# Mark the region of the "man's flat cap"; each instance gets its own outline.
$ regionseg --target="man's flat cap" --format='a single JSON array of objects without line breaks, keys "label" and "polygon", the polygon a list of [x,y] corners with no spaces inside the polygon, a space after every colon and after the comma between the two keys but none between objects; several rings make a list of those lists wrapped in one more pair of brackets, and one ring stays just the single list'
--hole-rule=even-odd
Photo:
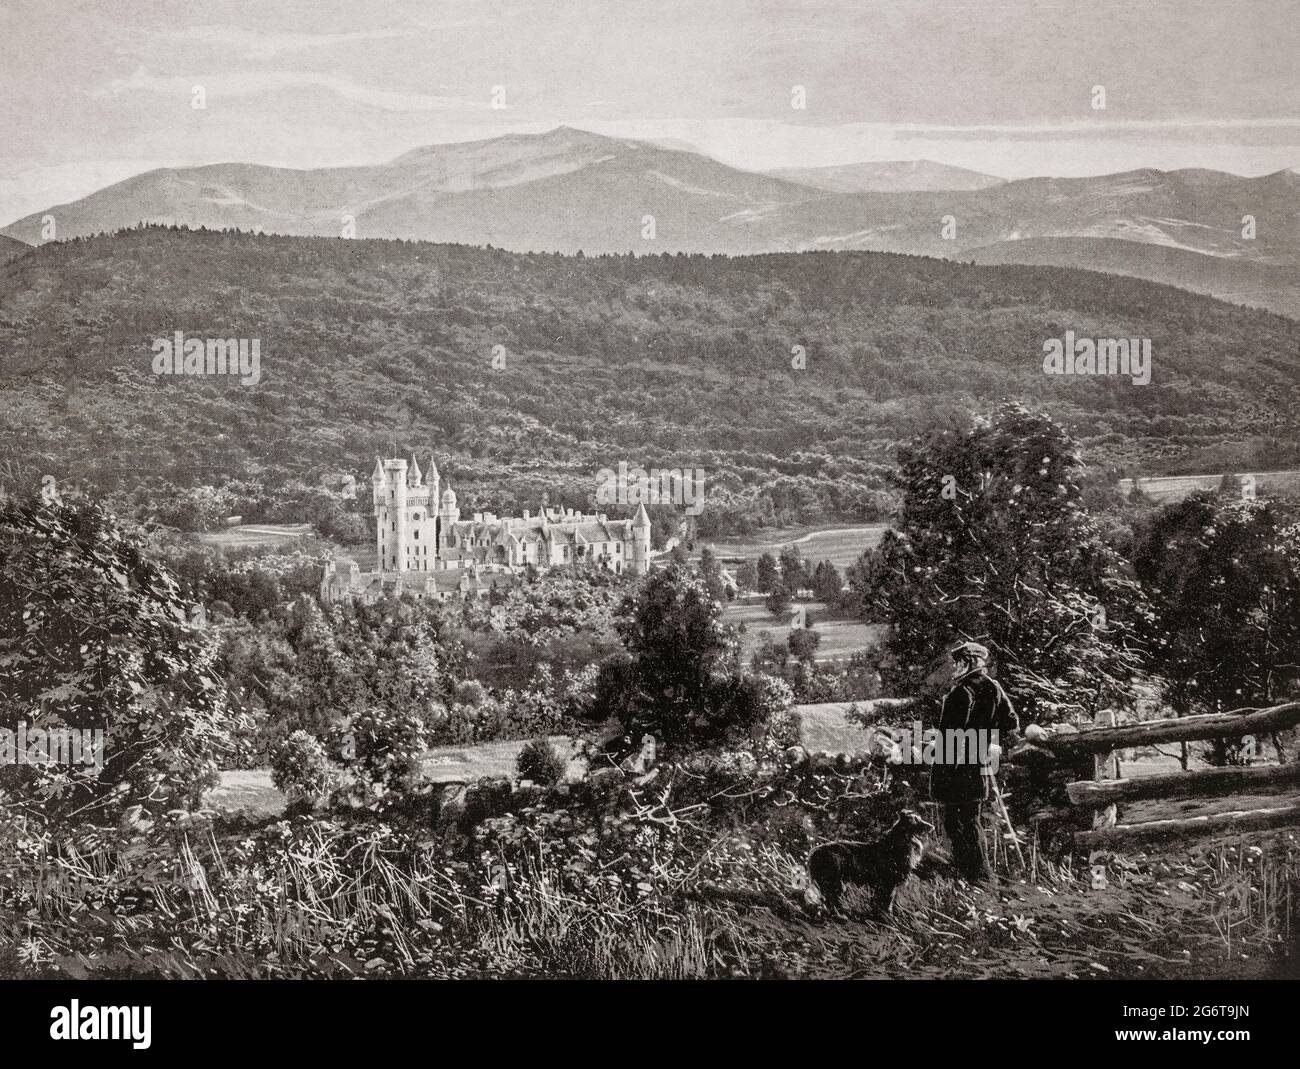
[{"label": "man's flat cap", "polygon": [[952,659],[978,658],[987,660],[990,655],[988,648],[976,642],[967,641],[958,644],[949,651]]}]

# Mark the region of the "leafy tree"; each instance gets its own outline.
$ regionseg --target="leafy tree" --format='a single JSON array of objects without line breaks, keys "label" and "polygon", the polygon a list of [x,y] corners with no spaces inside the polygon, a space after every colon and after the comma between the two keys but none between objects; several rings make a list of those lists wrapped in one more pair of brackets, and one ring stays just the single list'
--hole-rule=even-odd
[{"label": "leafy tree", "polygon": [[[1290,692],[1300,674],[1300,524],[1286,523],[1276,505],[1262,500],[1245,501],[1207,491],[1161,509],[1141,538],[1134,565],[1154,607],[1158,640],[1152,645],[1154,666],[1163,677],[1165,697],[1180,713],[1191,713],[1272,704]],[[1235,756],[1221,747],[1215,756],[1220,763]]]},{"label": "leafy tree", "polygon": [[371,605],[348,603],[321,608],[314,600],[302,597],[291,608],[285,634],[295,654],[295,686],[277,697],[271,712],[273,734],[285,734],[299,727],[327,741],[334,753],[353,718],[426,711],[433,702],[450,698],[450,678],[461,673],[444,671],[443,658],[455,662],[460,654],[448,635],[442,607],[423,602],[388,600]]},{"label": "leafy tree", "polygon": [[602,662],[599,667],[590,712],[596,718],[612,717],[623,723],[629,723],[635,716],[634,696],[638,683],[637,665],[625,650],[620,649]]},{"label": "leafy tree", "polygon": [[757,590],[759,581],[757,569],[752,561],[746,559],[738,568],[736,572],[736,583],[738,588],[742,593]]},{"label": "leafy tree", "polygon": [[752,680],[739,669],[738,644],[731,630],[721,623],[721,606],[710,598],[702,580],[687,567],[674,564],[647,577],[636,596],[627,599],[617,624],[629,657],[603,669],[600,691],[618,679],[626,688],[626,697],[619,702],[625,729],[635,738],[648,731],[668,747],[719,744],[739,734],[751,733],[759,723],[752,718],[768,715],[775,700],[760,679]]},{"label": "leafy tree", "polygon": [[777,584],[768,594],[765,600],[765,606],[768,612],[781,618],[787,614],[792,603],[790,593],[784,584]]},{"label": "leafy tree", "polygon": [[840,573],[833,563],[828,560],[822,560],[817,564],[812,576],[811,585],[817,599],[831,605],[838,601],[841,595],[843,583]]},{"label": "leafy tree", "polygon": [[1124,562],[1100,539],[1098,526],[1081,502],[1081,464],[1075,444],[1051,418],[1009,403],[991,419],[960,429],[931,432],[899,452],[903,504],[898,524],[850,575],[869,610],[893,622],[888,648],[897,663],[891,683],[903,693],[913,692],[954,640],[977,639],[993,650],[1001,680],[1030,720],[1049,721],[1131,700],[1132,682],[1142,663],[1137,636],[1149,613]]},{"label": "leafy tree", "polygon": [[793,595],[811,584],[805,563],[797,548],[793,546],[787,546],[781,550],[779,563],[782,582]]},{"label": "leafy tree", "polygon": [[721,566],[711,548],[705,547],[701,553],[699,568],[700,574],[712,598],[724,604],[727,600]]},{"label": "leafy tree", "polygon": [[780,581],[780,575],[775,558],[769,553],[765,552],[757,559],[756,572],[757,579],[756,586],[757,591],[761,593],[769,593]]},{"label": "leafy tree", "polygon": [[0,727],[66,728],[104,731],[103,767],[12,765],[0,774],[2,787],[36,815],[58,816],[75,810],[87,815],[136,804],[151,811],[196,805],[203,791],[216,784],[221,763],[233,752],[232,729],[238,721],[227,706],[225,689],[215,670],[216,648],[210,634],[190,623],[190,610],[173,575],[148,555],[139,537],[127,532],[96,502],[86,498],[72,504],[0,502]]},{"label": "leafy tree", "polygon": [[807,628],[799,628],[791,631],[786,642],[791,654],[799,661],[812,661],[820,641],[821,635],[817,631]]}]

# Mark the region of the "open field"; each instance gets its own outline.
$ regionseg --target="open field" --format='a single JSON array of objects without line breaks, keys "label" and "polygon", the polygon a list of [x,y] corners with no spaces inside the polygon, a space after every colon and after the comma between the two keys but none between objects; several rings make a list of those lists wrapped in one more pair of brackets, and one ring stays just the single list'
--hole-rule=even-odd
[{"label": "open field", "polygon": [[[485,743],[475,746],[458,746],[440,747],[429,750],[421,761],[424,778],[433,783],[464,783],[485,777],[514,777],[518,754],[529,739]],[[205,796],[204,806],[228,813],[239,812],[250,818],[270,818],[283,813],[288,799],[272,784],[270,769],[223,770],[220,784]],[[557,751],[569,759],[567,779],[580,779],[586,770],[586,762],[576,754],[577,741],[566,736],[553,736],[548,738]]]},{"label": "open field", "polygon": [[[474,746],[433,748],[422,758],[422,770],[425,778],[432,782],[443,783],[462,783],[485,777],[514,777],[518,754],[529,740],[523,739],[484,743]],[[555,750],[569,761],[566,778],[580,779],[586,770],[586,762],[577,755],[577,741],[567,736],[548,736]]]},{"label": "open field", "polygon": [[[869,730],[851,722],[845,714],[854,703],[834,703],[804,704],[796,707],[801,721],[800,737],[803,746],[810,754],[823,753],[859,753],[867,751]],[[869,702],[855,703],[865,709]]]},{"label": "open field", "polygon": [[864,551],[877,545],[887,528],[886,524],[850,525],[839,525],[784,529],[768,529],[748,537],[707,543],[718,557],[725,561],[746,559],[755,560],[765,552],[777,556],[785,546],[795,544],[805,559],[815,562],[826,559],[842,570],[857,560]]},{"label": "open field", "polygon": [[203,544],[228,548],[243,548],[259,546],[276,546],[286,544],[313,533],[312,524],[269,524],[258,524],[238,525],[218,531],[196,533],[195,538]]},{"label": "open field", "polygon": [[[1225,473],[1198,475],[1141,477],[1137,481],[1144,493],[1157,502],[1166,503],[1181,500],[1198,491],[1218,489]],[[1255,480],[1256,493],[1263,496],[1300,494],[1300,471],[1290,470],[1249,473]],[[1119,480],[1120,492],[1126,495],[1133,490],[1134,479]],[[1239,478],[1244,477],[1247,473],[1239,473]]]},{"label": "open field", "polygon": [[[813,629],[822,636],[814,659],[821,661],[847,658],[850,654],[879,645],[884,632],[884,625],[867,625],[856,617],[830,618],[823,602],[801,603],[813,617]],[[775,642],[785,643],[791,631],[791,616],[774,617],[763,604],[743,604],[731,603],[724,609],[723,620],[726,624],[745,625],[746,630],[741,634],[742,656],[746,663],[762,643],[762,632],[768,631]]]}]

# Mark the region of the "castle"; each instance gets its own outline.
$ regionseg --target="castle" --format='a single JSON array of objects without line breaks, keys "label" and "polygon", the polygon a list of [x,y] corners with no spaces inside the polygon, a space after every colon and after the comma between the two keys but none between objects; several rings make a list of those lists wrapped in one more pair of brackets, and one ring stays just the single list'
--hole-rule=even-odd
[{"label": "castle", "polygon": [[444,600],[454,597],[479,597],[517,585],[519,574],[530,565],[541,571],[589,562],[619,573],[645,574],[650,558],[650,521],[643,505],[631,520],[610,520],[603,514],[582,514],[570,509],[544,508],[535,515],[524,509],[522,517],[500,517],[490,513],[474,513],[470,519],[461,519],[455,492],[449,487],[439,493],[440,476],[431,457],[427,477],[413,456],[409,465],[405,459],[376,460],[372,481],[372,513],[376,520],[376,571],[359,571],[352,560],[342,559],[327,563],[321,589],[323,601],[353,597],[370,602],[386,595],[407,593]]}]

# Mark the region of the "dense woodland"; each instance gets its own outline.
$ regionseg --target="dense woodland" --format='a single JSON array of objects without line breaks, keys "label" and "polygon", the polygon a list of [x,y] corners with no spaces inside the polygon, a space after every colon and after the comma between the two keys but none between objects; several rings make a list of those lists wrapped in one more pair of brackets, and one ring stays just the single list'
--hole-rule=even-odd
[{"label": "dense woodland", "polygon": [[[1056,268],[969,265],[885,253],[824,253],[754,256],[566,256],[404,242],[271,237],[150,227],[37,248],[0,268],[0,483],[27,488],[46,475],[118,492],[138,517],[193,529],[212,525],[229,510],[257,520],[310,520],[344,537],[357,534],[374,456],[392,450],[434,452],[465,513],[553,504],[593,507],[597,470],[618,465],[705,469],[709,505],[697,522],[702,535],[836,519],[877,519],[898,503],[886,476],[900,442],[1010,396],[1051,412],[1099,469],[1142,474],[1269,468],[1297,464],[1297,322],[1154,284]],[[1150,337],[1153,381],[1044,376],[1041,344],[1069,329],[1082,337]],[[261,382],[153,375],[151,342],[179,330],[194,338],[260,338]],[[363,488],[357,504],[332,500],[348,474]],[[807,369],[792,368],[794,346],[805,349]]]}]

